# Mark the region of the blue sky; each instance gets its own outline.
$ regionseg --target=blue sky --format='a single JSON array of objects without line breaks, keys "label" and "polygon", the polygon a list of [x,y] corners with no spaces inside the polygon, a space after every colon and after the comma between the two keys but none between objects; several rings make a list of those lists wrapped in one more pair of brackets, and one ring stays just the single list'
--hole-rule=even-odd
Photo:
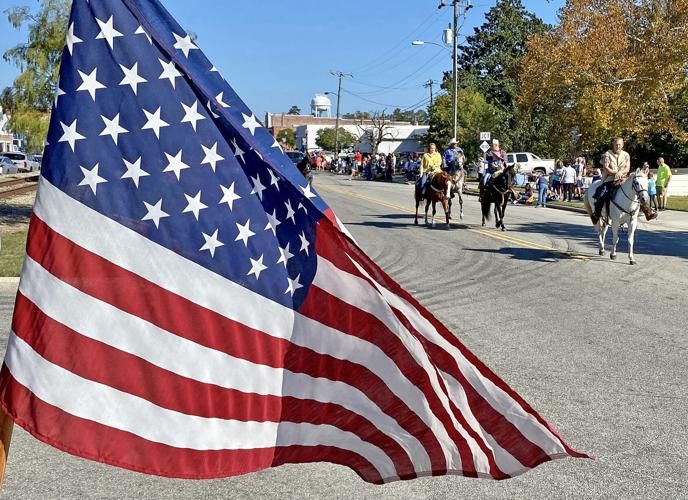
[{"label": "blue sky", "polygon": [[[429,79],[440,80],[443,72],[452,66],[449,53],[434,45],[412,46],[411,41],[419,39],[441,43],[441,33],[451,20],[451,8],[437,9],[438,0],[288,0],[163,0],[164,4],[182,26],[198,34],[197,43],[228,81],[259,117],[263,117],[266,111],[277,112],[287,111],[291,105],[298,105],[304,112],[308,111],[313,94],[337,90],[337,79],[328,72],[338,70],[354,73],[354,78],[345,80],[341,106],[342,113],[359,110],[378,110],[422,106],[429,93],[421,84]],[[542,1],[524,0],[525,7],[550,23],[555,23],[563,0]],[[461,31],[465,36],[485,21],[485,14],[496,0],[474,0],[475,7],[471,10]],[[24,40],[27,33],[14,30],[3,15],[0,19],[0,53]],[[10,85],[19,70],[0,59],[0,88]],[[17,4],[37,5],[37,0],[0,0],[0,13]]]}]

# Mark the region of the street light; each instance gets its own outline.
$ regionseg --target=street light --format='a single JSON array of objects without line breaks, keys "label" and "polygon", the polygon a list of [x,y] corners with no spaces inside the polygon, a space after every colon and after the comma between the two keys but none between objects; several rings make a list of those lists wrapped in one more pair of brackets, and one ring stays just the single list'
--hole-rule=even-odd
[{"label": "street light", "polygon": [[435,42],[420,40],[414,40],[411,44],[414,46],[422,46],[428,44],[434,45],[442,48],[447,51],[451,53],[450,49],[444,45]]}]

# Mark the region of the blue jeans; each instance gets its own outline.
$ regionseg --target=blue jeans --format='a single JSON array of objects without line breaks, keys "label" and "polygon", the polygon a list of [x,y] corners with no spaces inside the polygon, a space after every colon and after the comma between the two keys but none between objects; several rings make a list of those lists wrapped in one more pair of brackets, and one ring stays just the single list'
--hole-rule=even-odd
[{"label": "blue jeans", "polygon": [[546,204],[546,198],[548,187],[546,186],[542,186],[540,187],[539,187],[537,204],[543,206],[543,208]]}]

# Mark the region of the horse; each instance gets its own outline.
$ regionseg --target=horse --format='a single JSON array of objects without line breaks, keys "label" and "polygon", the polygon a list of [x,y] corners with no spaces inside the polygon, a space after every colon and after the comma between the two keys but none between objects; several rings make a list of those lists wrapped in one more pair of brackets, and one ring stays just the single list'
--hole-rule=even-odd
[{"label": "horse", "polygon": [[495,177],[494,174],[489,182],[484,186],[481,198],[482,220],[482,226],[486,226],[486,220],[490,220],[490,206],[494,203],[494,211],[496,222],[496,228],[500,228],[505,232],[504,218],[507,204],[514,195],[513,189],[516,177],[515,164],[511,164],[504,169],[501,174]]},{"label": "horse", "polygon": [[[599,249],[599,256],[605,256],[605,239],[608,228],[611,224],[613,234],[610,258],[615,261],[617,257],[617,246],[619,238],[619,229],[624,224],[628,224],[629,261],[631,265],[637,264],[633,254],[634,244],[634,239],[638,216],[641,207],[649,207],[648,176],[649,168],[642,169],[638,168],[624,181],[618,186],[611,196],[610,200],[603,209],[602,216],[594,225],[598,235]],[[593,197],[597,189],[603,181],[599,180],[590,186],[584,198],[584,204],[589,216],[593,217],[595,201]]]},{"label": "horse", "polygon": [[452,184],[450,196],[448,204],[449,206],[449,217],[451,220],[452,202],[453,198],[458,197],[460,208],[460,219],[464,219],[463,204],[463,194],[465,182],[465,172],[463,169],[463,158],[462,155],[453,167],[449,169],[448,173],[452,176]]},{"label": "horse", "polygon": [[425,191],[425,195],[416,188],[415,190],[416,212],[414,225],[418,225],[418,210],[420,203],[423,199],[427,200],[425,208],[425,223],[428,224],[428,212],[430,204],[432,203],[432,227],[435,227],[436,203],[440,202],[445,212],[447,228],[450,228],[449,205],[449,200],[451,195],[452,183],[452,177],[445,172],[438,172],[429,179]]}]

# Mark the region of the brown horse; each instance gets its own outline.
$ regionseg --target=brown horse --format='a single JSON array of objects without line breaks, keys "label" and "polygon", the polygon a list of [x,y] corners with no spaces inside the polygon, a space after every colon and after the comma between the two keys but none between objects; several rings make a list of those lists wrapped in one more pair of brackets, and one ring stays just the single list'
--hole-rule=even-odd
[{"label": "brown horse", "polygon": [[445,172],[438,172],[428,182],[425,190],[425,194],[421,193],[419,189],[415,189],[416,212],[414,224],[418,225],[418,210],[420,203],[424,198],[427,202],[425,208],[425,223],[428,224],[428,212],[430,204],[432,203],[432,227],[435,227],[436,203],[440,201],[445,212],[447,228],[450,228],[449,205],[449,201],[451,196],[452,182],[452,177]]}]

